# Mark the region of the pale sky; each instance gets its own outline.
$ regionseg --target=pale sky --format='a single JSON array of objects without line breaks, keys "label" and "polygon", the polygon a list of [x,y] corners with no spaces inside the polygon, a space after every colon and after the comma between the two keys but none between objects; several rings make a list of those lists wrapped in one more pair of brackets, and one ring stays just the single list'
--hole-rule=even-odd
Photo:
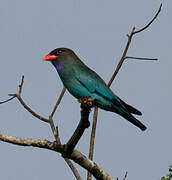
[{"label": "pale sky", "polygon": [[[133,26],[140,29],[153,17],[162,1],[158,0],[147,0],[141,1],[135,0],[117,1],[89,0],[85,1],[73,0],[26,1],[18,0],[0,0],[0,48],[1,52],[0,71],[0,80],[1,86],[0,101],[5,100],[8,94],[17,92],[21,76],[25,74],[25,81],[23,91],[23,98],[32,109],[44,116],[48,117],[62,88],[62,84],[54,67],[49,63],[43,62],[43,57],[52,50],[58,47],[67,47],[73,49],[78,56],[91,68],[96,71],[107,83],[119,61],[127,41],[126,34],[130,32]],[[172,30],[172,1],[166,0],[163,4],[162,12],[149,29],[135,36],[128,52],[130,56],[159,58],[158,62],[146,61],[128,60],[123,66],[111,87],[114,92],[128,103],[138,108],[143,113],[142,117],[136,117],[148,127],[144,133],[121,117],[113,113],[100,110],[97,129],[95,148],[94,161],[112,177],[122,179],[128,170],[127,180],[145,179],[158,180],[167,173],[168,167],[172,162],[172,146],[171,142],[172,132],[172,122],[171,113],[172,103],[171,99],[172,85],[171,81],[172,73],[171,69],[172,65],[171,50],[172,38],[171,34]],[[27,180],[68,179],[74,180],[75,178],[59,154],[47,150],[29,147],[23,147],[0,142],[0,159],[1,179],[8,180],[23,179]],[[50,127],[46,124],[35,118],[22,107],[16,99],[0,106],[0,132],[19,137],[45,139],[54,141]],[[60,136],[63,143],[67,142],[78,124],[80,117],[80,110],[78,102],[67,92],[55,115],[55,124],[59,126]],[[91,126],[84,134],[77,146],[78,150],[88,156]],[[86,171],[76,165],[82,177],[86,180]],[[92,124],[92,112],[89,120]]]}]

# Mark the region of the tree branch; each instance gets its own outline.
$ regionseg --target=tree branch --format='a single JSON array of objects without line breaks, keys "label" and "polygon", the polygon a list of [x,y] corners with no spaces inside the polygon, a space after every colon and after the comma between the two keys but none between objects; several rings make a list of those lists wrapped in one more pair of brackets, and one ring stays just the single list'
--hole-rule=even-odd
[{"label": "tree branch", "polygon": [[73,151],[73,150],[76,146],[78,142],[82,136],[86,128],[88,128],[90,126],[89,117],[90,112],[91,108],[89,105],[81,104],[81,119],[75,131],[72,136],[67,143],[67,144],[64,145],[64,149],[65,153],[63,156],[64,158],[65,156],[68,157]]},{"label": "tree branch", "polygon": [[157,58],[153,58],[141,57],[127,56],[126,55],[125,59],[129,59],[142,60],[146,60],[157,61],[158,59]]},{"label": "tree branch", "polygon": [[128,173],[129,172],[126,172],[124,177],[123,180],[126,180]]},{"label": "tree branch", "polygon": [[[47,140],[29,139],[20,138],[16,137],[10,136],[0,133],[0,140],[6,142],[22,146],[29,146],[41,148],[48,149],[59,153],[62,154],[64,153],[64,149],[62,145],[59,145],[56,143],[51,142]],[[94,177],[98,180],[114,180],[106,173],[94,162],[90,160],[86,157],[80,152],[74,149],[72,153],[69,157],[72,160],[93,174]]]},{"label": "tree branch", "polygon": [[73,173],[76,179],[78,180],[82,180],[82,179],[79,173],[78,172],[78,171],[73,164],[70,159],[64,158],[65,162],[66,162]]},{"label": "tree branch", "polygon": [[9,99],[11,100],[16,97],[25,109],[29,112],[35,117],[39,119],[44,122],[49,123],[49,119],[43,117],[36,113],[28,106],[26,104],[22,98],[21,95],[24,82],[24,76],[22,76],[22,78],[21,82],[19,86],[19,89],[18,93],[12,94],[10,94],[8,95],[13,97]]},{"label": "tree branch", "polygon": [[[126,56],[127,53],[132,39],[134,35],[143,31],[149,27],[155,20],[158,16],[161,10],[162,6],[162,4],[161,4],[157,12],[153,18],[147,25],[140,29],[136,31],[135,30],[136,28],[134,27],[129,35],[127,35],[128,39],[126,46],[124,50],[121,58],[111,78],[109,82],[108,81],[108,86],[110,87],[115,78],[119,71],[122,66],[123,62],[128,58],[132,59],[147,60],[158,60],[155,58],[139,58],[131,56]],[[93,159],[94,144],[95,138],[96,127],[98,115],[98,109],[96,108],[95,107],[93,120],[92,131],[90,140],[89,157],[92,161]],[[91,180],[92,178],[90,173],[88,171],[87,180]]]},{"label": "tree branch", "polygon": [[26,104],[22,98],[20,94],[9,94],[9,96],[12,96],[17,98],[23,107],[35,117],[39,119],[44,122],[49,123],[49,119],[45,118],[44,117],[40,115],[35,112],[27,105]]},{"label": "tree branch", "polygon": [[0,102],[0,104],[3,104],[8,102],[15,98],[14,96],[4,101]]},{"label": "tree branch", "polygon": [[18,94],[21,95],[24,82],[24,74],[22,77],[21,84],[19,86],[19,90]]},{"label": "tree branch", "polygon": [[64,85],[61,93],[57,101],[56,105],[55,105],[53,110],[50,116],[53,117],[57,108],[58,108],[58,106],[61,102],[62,99],[64,95],[66,90],[65,86]]},{"label": "tree branch", "polygon": [[[63,97],[65,93],[66,89],[63,85],[63,88],[59,97],[56,104],[55,105],[51,114],[49,117],[49,123],[53,134],[57,144],[61,146],[62,146],[61,143],[60,137],[59,136],[58,127],[59,126],[55,127],[53,119],[53,117],[57,108],[58,108],[59,103],[60,104]],[[68,165],[73,173],[77,180],[82,180],[82,179],[79,173],[73,164],[69,159],[65,158],[64,159],[65,161]]]},{"label": "tree branch", "polygon": [[[14,94],[9,94],[9,96],[13,96],[11,98],[3,102],[0,102],[2,103],[0,104],[5,103],[15,98],[17,98],[23,107],[35,117],[39,119],[44,122],[49,123],[54,136],[56,141],[58,145],[61,145],[60,139],[56,129],[52,118],[56,110],[62,99],[62,97],[63,97],[66,90],[66,89],[64,86],[63,89],[57,101],[56,105],[55,105],[51,114],[49,117],[49,119],[45,118],[42,116],[33,111],[24,101],[21,96],[23,86],[24,82],[24,76],[22,76],[22,79],[20,84],[19,85],[19,89],[18,93]],[[82,179],[77,170],[69,159],[65,159],[66,162],[72,171],[77,180],[82,180]]]},{"label": "tree branch", "polygon": [[[95,107],[94,110],[93,121],[91,133],[90,143],[89,154],[89,159],[92,160],[93,160],[94,146],[95,137],[96,131],[97,120],[98,114],[98,107]],[[88,170],[87,176],[87,180],[91,180],[92,178],[92,176],[90,172]]]},{"label": "tree branch", "polygon": [[158,16],[162,8],[162,3],[161,3],[159,8],[157,12],[153,18],[147,25],[140,29],[134,32],[134,34],[139,33],[143,31],[149,27],[155,20]]}]

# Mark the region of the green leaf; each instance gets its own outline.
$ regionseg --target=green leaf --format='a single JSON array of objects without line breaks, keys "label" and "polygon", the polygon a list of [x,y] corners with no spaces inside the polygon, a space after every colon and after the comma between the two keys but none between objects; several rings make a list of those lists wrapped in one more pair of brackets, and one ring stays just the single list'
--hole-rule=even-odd
[{"label": "green leaf", "polygon": [[168,180],[164,177],[162,177],[161,180]]}]

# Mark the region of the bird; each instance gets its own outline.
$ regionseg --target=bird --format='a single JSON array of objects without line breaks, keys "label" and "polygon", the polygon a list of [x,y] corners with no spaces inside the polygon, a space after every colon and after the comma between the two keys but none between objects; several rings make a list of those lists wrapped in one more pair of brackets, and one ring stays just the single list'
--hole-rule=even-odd
[{"label": "bird", "polygon": [[113,92],[107,85],[103,79],[94,71],[91,69],[82,61],[80,59],[75,53],[74,51],[68,48],[57,48],[53,50],[43,58],[44,61],[48,61],[52,63],[53,67],[54,66],[58,73],[62,82],[69,92],[69,93],[79,100],[85,97],[92,100],[93,106],[93,107],[96,106],[104,110],[109,111],[116,113],[124,118],[139,128],[143,131],[147,130],[146,129],[146,126],[136,119],[132,114],[138,115],[142,115],[142,113],[138,110],[130,105],[126,103],[120,98],[116,95]]}]

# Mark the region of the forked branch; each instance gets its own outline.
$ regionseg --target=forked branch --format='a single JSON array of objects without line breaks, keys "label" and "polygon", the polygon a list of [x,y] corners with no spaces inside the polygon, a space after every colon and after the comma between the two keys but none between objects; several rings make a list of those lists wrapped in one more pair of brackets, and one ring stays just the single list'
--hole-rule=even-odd
[{"label": "forked branch", "polygon": [[[19,84],[19,88],[18,93],[13,94],[9,94],[9,96],[13,96],[12,97],[5,101],[1,102],[0,103],[1,104],[8,102],[15,98],[17,98],[23,107],[35,117],[44,122],[48,123],[50,126],[54,136],[57,144],[60,145],[62,145],[61,144],[60,140],[59,135],[56,128],[55,127],[53,120],[54,119],[52,119],[55,112],[63,97],[66,90],[66,88],[64,87],[58,99],[56,104],[55,105],[51,114],[49,117],[49,119],[42,116],[33,111],[24,101],[21,96],[24,82],[24,76],[22,76],[21,83]],[[77,180],[82,180],[82,179],[77,170],[69,159],[65,159],[66,162],[72,171]],[[19,142],[21,142],[17,145],[19,145],[25,142],[26,141],[16,141],[19,140],[14,137],[14,138],[9,139],[11,140],[11,143],[17,144]],[[2,136],[3,138],[3,134],[1,134]],[[19,139],[21,140],[20,137]],[[7,140],[6,142],[8,142]]]},{"label": "forked branch", "polygon": [[[108,83],[109,88],[110,87],[115,78],[123,64],[123,63],[125,60],[131,58],[129,59],[142,60],[157,60],[157,58],[145,58],[139,57],[127,56],[127,53],[133,37],[134,35],[143,31],[147,29],[155,20],[158,16],[162,8],[162,4],[161,4],[157,12],[150,22],[142,28],[138,30],[137,31],[135,27],[133,27],[131,32],[128,36],[127,34],[128,40],[126,46],[124,50],[121,58],[110,80]],[[96,107],[94,111],[94,113],[92,129],[90,141],[89,153],[89,157],[92,161],[93,160],[94,146],[95,138],[96,128],[98,113],[98,108]],[[88,171],[87,180],[91,180],[92,178],[90,173]]]}]

